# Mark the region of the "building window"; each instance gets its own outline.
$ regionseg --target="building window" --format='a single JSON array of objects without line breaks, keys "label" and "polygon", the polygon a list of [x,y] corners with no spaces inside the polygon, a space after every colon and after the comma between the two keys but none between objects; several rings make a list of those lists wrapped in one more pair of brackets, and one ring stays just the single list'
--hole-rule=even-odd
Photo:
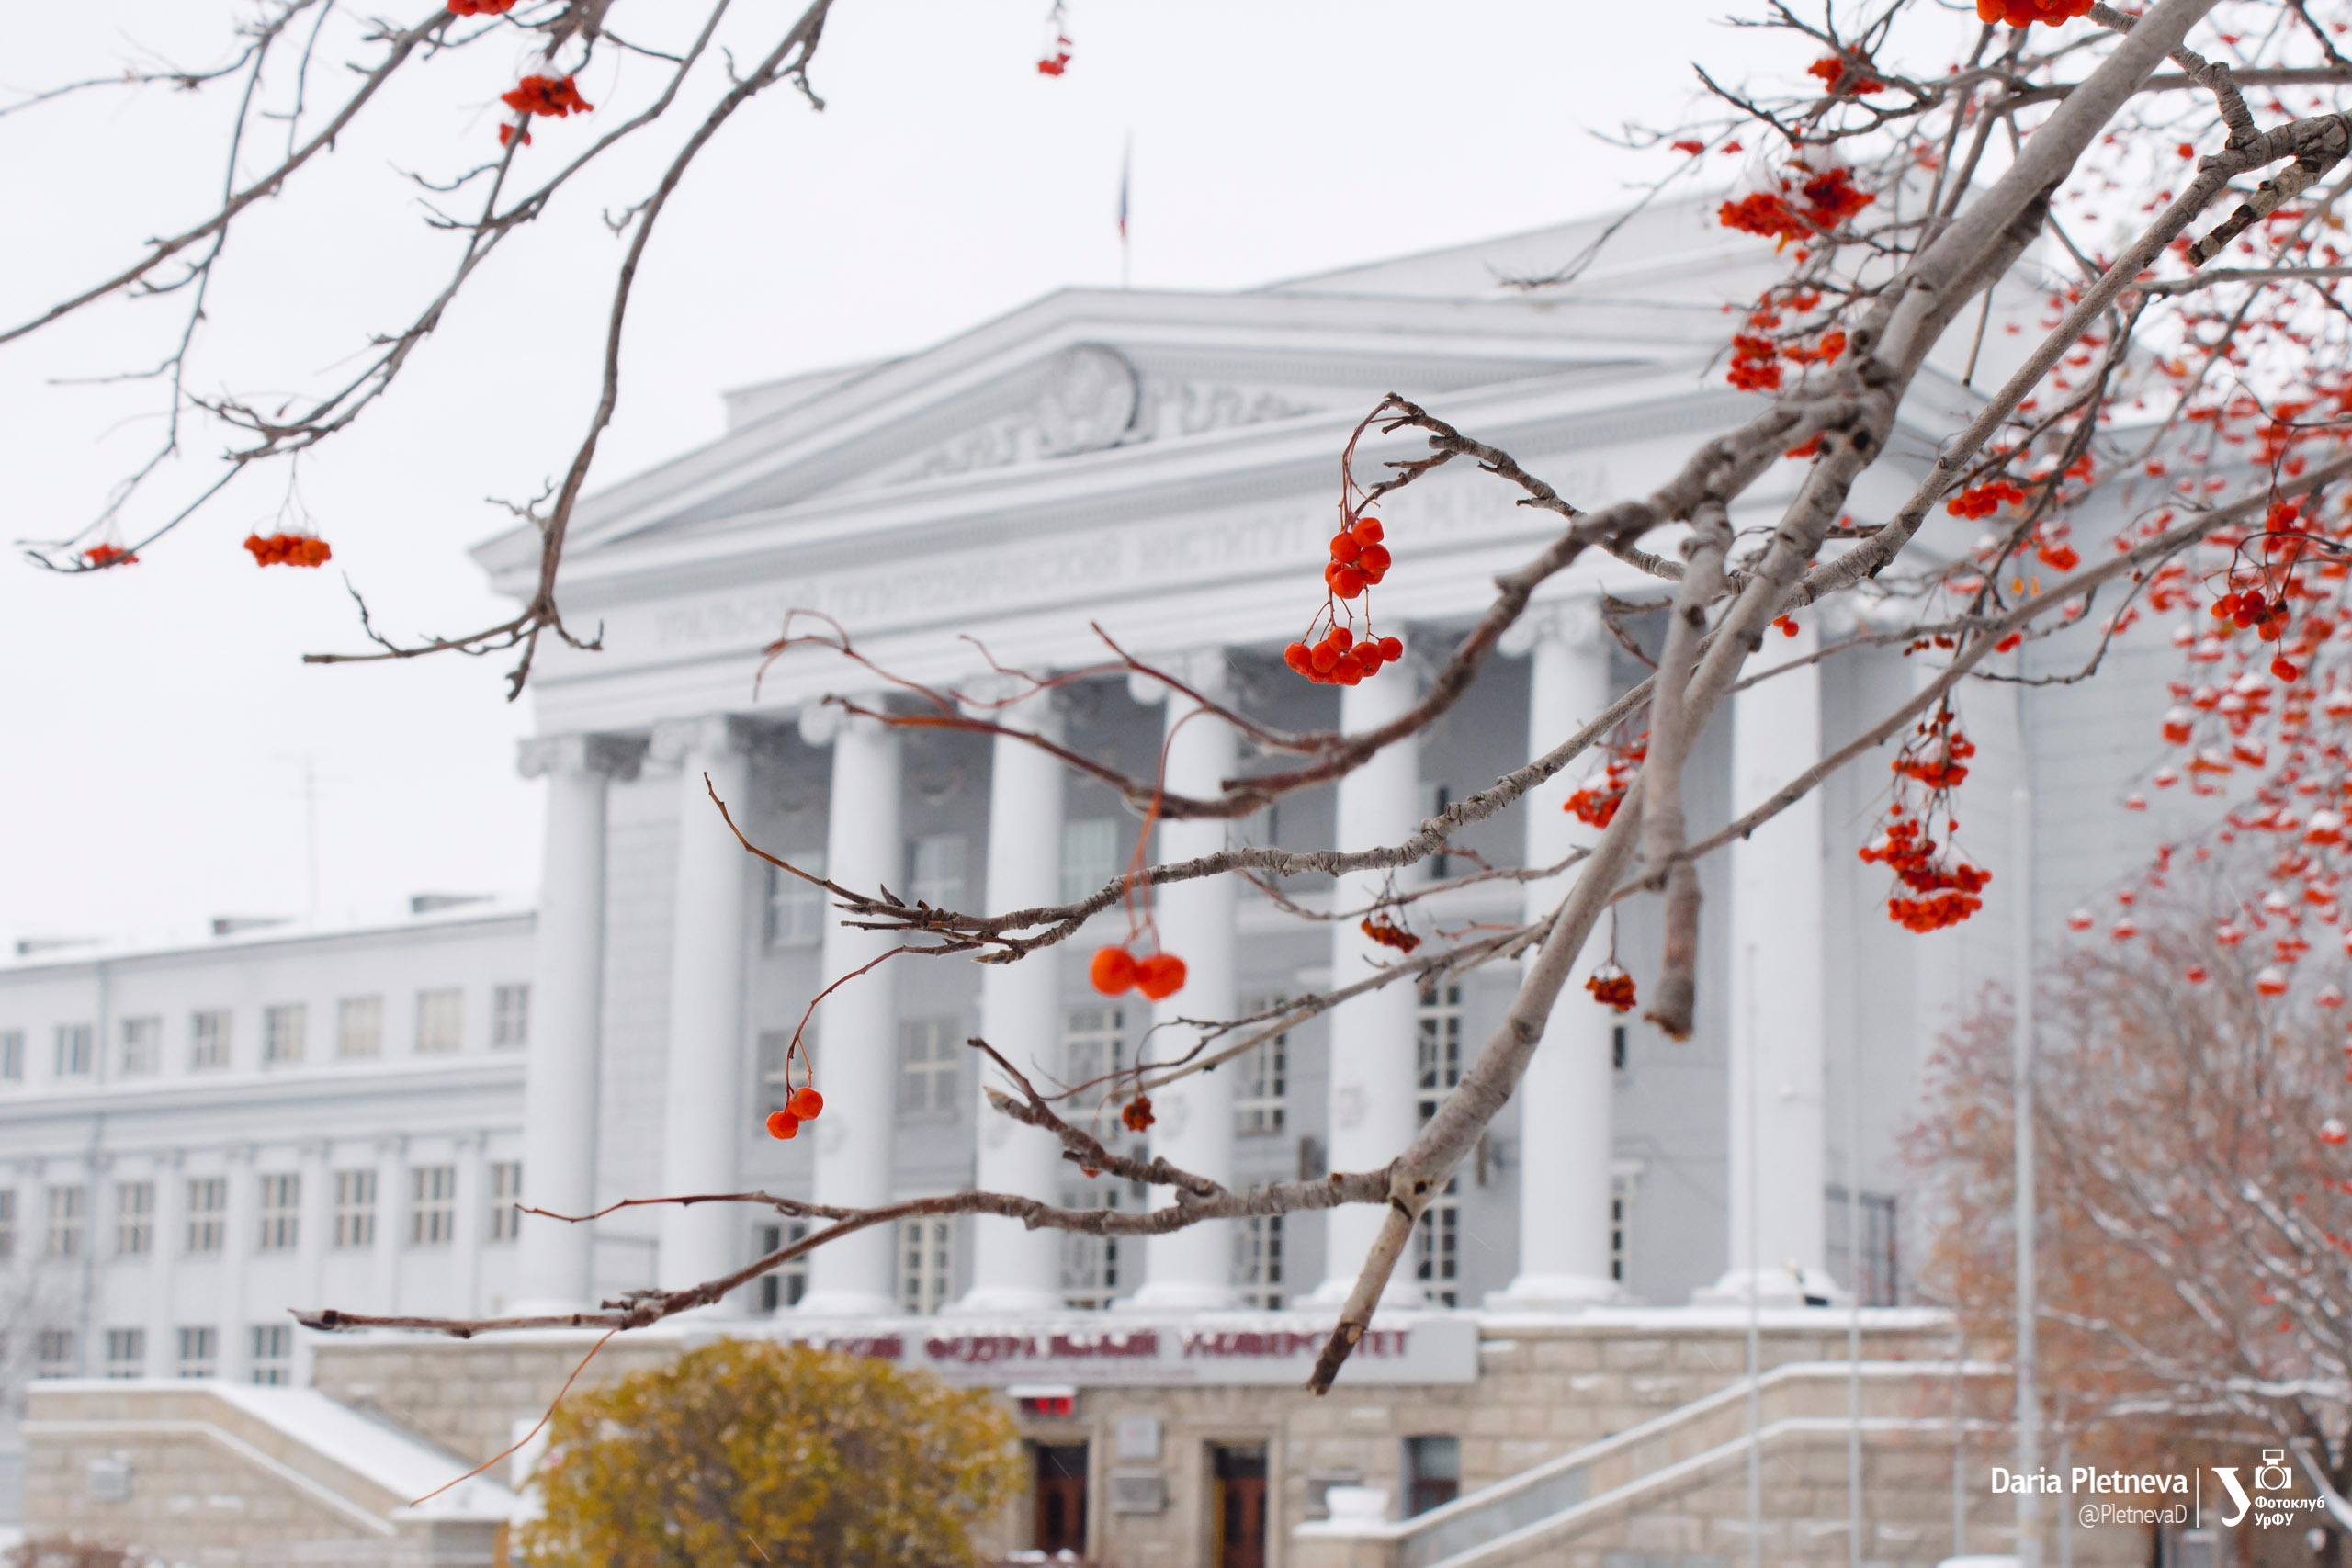
[{"label": "building window", "polygon": [[264,1010],[263,1036],[263,1064],[266,1066],[298,1063],[304,1058],[306,1010],[303,1003],[272,1005]]},{"label": "building window", "polygon": [[187,1187],[187,1251],[192,1254],[220,1253],[223,1248],[227,1194],[226,1179],[220,1177],[190,1178]]},{"label": "building window", "polygon": [[1234,1230],[1235,1256],[1233,1277],[1245,1305],[1264,1310],[1281,1310],[1283,1301],[1283,1216],[1277,1215],[1246,1217]]},{"label": "building window", "polygon": [[527,1044],[528,1035],[530,987],[526,984],[510,983],[493,987],[492,1028],[491,1044],[494,1049],[520,1049]]},{"label": "building window", "polygon": [[457,987],[420,991],[417,996],[415,1050],[420,1054],[439,1054],[458,1051],[461,1045],[463,992]]},{"label": "building window", "polygon": [[299,1246],[300,1173],[261,1173],[257,1178],[259,1195],[259,1216],[257,1251],[292,1251]]},{"label": "building window", "polygon": [[1841,1187],[1827,1188],[1825,1261],[1832,1277],[1845,1282],[1860,1306],[1893,1306],[1900,1302],[1900,1285],[1896,1198],[1890,1194],[1861,1192],[1859,1202],[1861,1246],[1858,1256],[1850,1242],[1847,1190]]},{"label": "building window", "polygon": [[[764,943],[771,948],[813,945],[821,942],[828,897],[824,889],[771,865],[766,868],[763,931]],[[786,853],[783,858],[817,878],[825,876],[826,856],[822,850],[807,850]]]},{"label": "building window", "polygon": [[177,1345],[176,1375],[184,1379],[211,1378],[217,1374],[218,1359],[218,1331],[212,1326],[181,1326],[176,1331]]},{"label": "building window", "polygon": [[412,1193],[409,1242],[413,1247],[440,1247],[448,1245],[454,1237],[457,1176],[455,1166],[414,1167],[411,1172]]},{"label": "building window", "polygon": [[334,1247],[339,1249],[364,1249],[374,1246],[376,1227],[377,1173],[369,1168],[336,1171],[334,1177]]},{"label": "building window", "polygon": [[1061,897],[1064,903],[1080,902],[1104,887],[1121,868],[1121,822],[1114,818],[1092,818],[1066,822],[1062,832]]},{"label": "building window", "polygon": [[77,1337],[72,1329],[49,1328],[38,1331],[35,1342],[35,1377],[46,1379],[74,1377],[80,1371]]},{"label": "building window", "polygon": [[17,1191],[14,1188],[0,1189],[0,1263],[15,1258],[16,1250],[17,1216]]},{"label": "building window", "polygon": [[522,1193],[522,1167],[520,1161],[500,1161],[490,1164],[491,1205],[488,1217],[487,1238],[493,1243],[512,1242],[518,1237],[522,1213],[517,1204]]},{"label": "building window", "polygon": [[[808,1259],[805,1254],[759,1278],[755,1298],[760,1312],[772,1313],[797,1305],[806,1294],[808,1272]],[[808,1221],[793,1221],[757,1227],[757,1240],[761,1256],[768,1256],[787,1246],[806,1239],[810,1231]]]},{"label": "building window", "polygon": [[145,1256],[153,1250],[155,1188],[152,1180],[119,1182],[116,1187],[117,1203],[117,1253],[128,1257]]},{"label": "building window", "polygon": [[788,1066],[786,1057],[793,1033],[789,1030],[761,1031],[756,1041],[761,1116],[784,1108],[793,1090],[810,1081],[806,1065],[813,1060],[814,1029],[802,1035],[800,1060]]},{"label": "building window", "polygon": [[88,1077],[93,1069],[93,1025],[84,1024],[58,1025],[54,1032],[55,1076],[61,1078]]},{"label": "building window", "polygon": [[291,1382],[293,1336],[292,1325],[284,1324],[251,1325],[251,1381],[257,1385],[284,1386]]},{"label": "building window", "polygon": [[342,998],[338,1005],[337,1055],[345,1058],[371,1058],[380,1055],[382,1041],[382,1001],[379,996]]},{"label": "building window", "polygon": [[1066,1015],[1063,1043],[1065,1070],[1069,1083],[1073,1087],[1093,1085],[1123,1069],[1125,1063],[1124,1011],[1117,1007],[1088,1007],[1072,1010]]},{"label": "building window", "polygon": [[1456,1500],[1460,1487],[1460,1443],[1454,1436],[1421,1436],[1404,1438],[1405,1513],[1409,1518]]},{"label": "building window", "polygon": [[231,1062],[232,1014],[225,1010],[195,1010],[190,1017],[190,1068],[197,1071],[225,1068]]},{"label": "building window", "polygon": [[901,1025],[901,1069],[899,1111],[904,1116],[954,1116],[956,1112],[960,1066],[957,1020],[954,1018],[909,1020]]},{"label": "building window", "polygon": [[1418,1221],[1419,1242],[1416,1276],[1432,1300],[1448,1308],[1458,1305],[1461,1224],[1459,1176],[1450,1180],[1441,1194],[1430,1201]]},{"label": "building window", "polygon": [[1425,987],[1420,993],[1418,1013],[1417,1063],[1419,1120],[1426,1123],[1434,1114],[1439,1104],[1461,1081],[1464,1024],[1461,985],[1454,983]]},{"label": "building window", "polygon": [[104,1376],[109,1379],[136,1379],[143,1376],[145,1369],[145,1345],[143,1328],[108,1328],[105,1335],[105,1351]]},{"label": "building window", "polygon": [[0,1082],[23,1083],[25,1076],[24,1033],[21,1030],[0,1031]]},{"label": "building window", "polygon": [[[1286,1122],[1287,1034],[1286,1031],[1265,1042],[1238,1065],[1243,1075],[1236,1102],[1237,1130],[1241,1134],[1271,1134],[1283,1133]],[[1267,1012],[1281,1005],[1283,998],[1265,998],[1248,1004],[1246,1012],[1252,1015]]]},{"label": "building window", "polygon": [[[1074,1308],[1094,1310],[1107,1308],[1119,1292],[1121,1282],[1121,1239],[1115,1236],[1063,1232],[1060,1242],[1060,1287],[1066,1305]],[[1063,1190],[1061,1200],[1063,1206],[1074,1209],[1121,1209],[1120,1188],[1104,1179]]]},{"label": "building window", "polygon": [[162,1020],[158,1017],[141,1017],[123,1020],[121,1029],[120,1073],[125,1077],[144,1077],[157,1072],[160,1067],[162,1032]]},{"label": "building window", "polygon": [[60,1185],[47,1189],[47,1224],[45,1254],[53,1259],[82,1257],[86,1246],[88,1189],[80,1185]]},{"label": "building window", "polygon": [[958,909],[964,897],[967,840],[962,834],[938,834],[920,837],[912,844],[910,883],[912,901],[943,909]]},{"label": "building window", "polygon": [[927,1315],[936,1313],[947,1300],[952,1280],[954,1224],[950,1218],[916,1218],[900,1220],[899,1228],[899,1306],[910,1314]]}]

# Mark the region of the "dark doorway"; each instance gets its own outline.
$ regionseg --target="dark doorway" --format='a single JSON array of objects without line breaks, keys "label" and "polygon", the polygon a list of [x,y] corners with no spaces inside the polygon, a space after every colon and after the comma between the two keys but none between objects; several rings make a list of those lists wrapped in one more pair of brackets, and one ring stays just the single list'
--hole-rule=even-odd
[{"label": "dark doorway", "polygon": [[1081,1443],[1063,1446],[1036,1445],[1034,1450],[1035,1548],[1048,1554],[1065,1551],[1082,1557],[1087,1550],[1088,1445]]},{"label": "dark doorway", "polygon": [[1268,1469],[1266,1450],[1262,1446],[1220,1447],[1212,1450],[1216,1551],[1212,1568],[1266,1568]]}]

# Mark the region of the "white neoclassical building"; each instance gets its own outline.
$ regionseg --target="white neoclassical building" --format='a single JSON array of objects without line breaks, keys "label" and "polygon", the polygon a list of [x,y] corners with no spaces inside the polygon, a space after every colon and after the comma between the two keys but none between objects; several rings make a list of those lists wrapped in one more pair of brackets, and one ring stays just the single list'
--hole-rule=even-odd
[{"label": "white neoclassical building", "polygon": [[[753,1189],[863,1205],[973,1184],[1080,1202],[1141,1205],[1149,1195],[1080,1176],[1045,1136],[987,1112],[969,1035],[1053,1078],[1077,1079],[1190,1043],[1185,1024],[1361,977],[1382,954],[1352,924],[1301,920],[1230,878],[1164,889],[1155,919],[1191,979],[1163,1004],[1095,995],[1083,957],[1125,920],[1011,966],[900,956],[831,995],[809,1029],[825,1115],[789,1144],[761,1131],[783,1089],[783,1050],[811,996],[888,948],[740,851],[708,793],[763,847],[843,883],[967,909],[1046,904],[1101,886],[1133,852],[1138,823],[1110,791],[1019,742],[843,718],[826,694],[902,702],[866,668],[813,648],[761,662],[795,610],[830,617],[874,666],[935,687],[976,688],[997,665],[1066,673],[1104,663],[1100,635],[1281,727],[1366,729],[1385,722],[1553,524],[1464,464],[1440,471],[1384,506],[1396,562],[1377,606],[1411,651],[1378,679],[1344,691],[1307,685],[1279,660],[1314,610],[1349,430],[1391,389],[1512,453],[1577,503],[1642,491],[1752,405],[1722,380],[1725,314],[1770,278],[1770,253],[1686,205],[1652,209],[1569,288],[1513,288],[1577,256],[1595,232],[1584,223],[1228,294],[1065,289],[925,351],[730,392],[728,433],[583,504],[563,572],[567,617],[603,629],[601,651],[542,649],[524,767],[548,792],[537,912],[451,908],[365,934],[250,933],[183,954],[42,953],[1,967],[0,1176],[17,1258],[56,1258],[55,1226],[82,1224],[74,1372],[106,1371],[119,1328],[144,1332],[143,1375],[169,1375],[175,1335],[217,1323],[220,1374],[259,1371],[261,1323],[285,1304],[500,1311],[576,1304],[722,1274],[779,1241],[775,1217],[733,1204],[625,1210],[583,1226],[510,1220],[508,1198],[574,1213],[629,1197]],[[1707,864],[1699,1029],[1686,1044],[1569,993],[1519,1097],[1430,1213],[1392,1304],[1476,1324],[1759,1302],[1775,1310],[1905,1300],[1916,1217],[1897,1144],[1937,1034],[2008,967],[2025,882],[2043,931],[2140,852],[2110,806],[2156,752],[2163,649],[2125,649],[2096,688],[1984,687],[1962,698],[1981,757],[1962,795],[1962,843],[1996,874],[1986,910],[1959,930],[1917,938],[1885,920],[1886,875],[1857,862],[1888,776],[1868,760]],[[1364,1209],[1103,1244],[982,1219],[862,1234],[745,1292],[719,1316],[842,1328],[935,1317],[933,1360],[1028,1325],[1180,1323],[1329,1307],[1353,1278],[1379,1214]],[[1245,1061],[1161,1094],[1148,1148],[1229,1183],[1377,1166],[1410,1137],[1501,1014],[1516,976],[1499,968],[1360,996]],[[1560,740],[1639,677],[1654,622],[1602,609],[1659,595],[1628,566],[1597,558],[1551,585],[1473,693],[1427,736],[1241,825],[1162,825],[1161,857],[1246,840],[1299,849],[1379,843]],[[1702,740],[1691,772],[1694,828],[1726,820],[1901,699],[1915,667],[1879,651],[1839,656],[1744,692]],[[1076,680],[1016,716],[1074,747],[1193,791],[1263,761],[1153,682]],[[1411,875],[1559,861],[1586,831],[1560,809],[1571,775]],[[1419,907],[1440,927],[1517,920],[1557,890],[1501,881],[1453,888]],[[73,1028],[102,1064],[141,1015],[164,1020],[160,1076],[51,1071]],[[184,1066],[203,972],[237,1013],[238,1066],[213,1078]],[[394,1235],[441,1170],[453,1181],[447,1267],[423,1265]],[[1907,426],[1856,497],[1860,514],[1908,492],[1933,436]],[[454,1054],[407,1048],[427,990],[462,987],[468,1030]],[[228,1206],[220,1260],[188,1258],[187,1195],[219,1171]],[[107,1250],[124,1190],[154,1171],[153,1260]],[[348,1061],[326,1045],[346,998],[381,994],[381,1054]],[[1655,972],[1656,913],[1637,903],[1588,956]],[[537,538],[519,531],[476,552],[497,586],[520,593],[536,571]],[[346,1173],[374,1183],[373,1249],[334,1246]],[[286,1259],[260,1245],[281,1176],[299,1179],[302,1244]],[[311,1033],[300,1066],[267,1062],[271,1008],[307,1002]],[[2012,789],[2030,783],[2042,848],[2026,878],[2012,851]],[[1290,885],[1310,908],[1360,905],[1379,878]],[[1765,657],[1803,654],[1851,624],[1812,617]],[[1924,377],[1917,404],[1964,403],[1957,364]],[[1787,490],[1768,482],[1734,520],[1764,525]],[[1925,547],[1958,551],[1976,526],[1938,517]]]}]

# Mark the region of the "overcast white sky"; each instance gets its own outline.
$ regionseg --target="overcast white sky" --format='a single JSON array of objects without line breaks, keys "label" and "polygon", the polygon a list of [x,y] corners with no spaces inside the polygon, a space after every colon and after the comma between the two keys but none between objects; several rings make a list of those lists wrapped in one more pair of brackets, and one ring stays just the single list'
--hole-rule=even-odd
[{"label": "overcast white sky", "polygon": [[[828,112],[773,94],[713,149],[653,243],[627,346],[628,384],[596,473],[606,483],[718,433],[721,388],[922,345],[1062,286],[1118,281],[1113,215],[1122,141],[1134,136],[1134,285],[1217,289],[1540,225],[1614,205],[1641,164],[1589,137],[1633,116],[1671,122],[1690,97],[1692,57],[1734,78],[1762,69],[1754,37],[1707,24],[1734,0],[1070,0],[1077,59],[1059,81],[1034,73],[1045,0],[841,0],[814,73]],[[537,877],[538,798],[512,765],[530,707],[503,701],[503,661],[444,659],[371,668],[304,668],[301,651],[356,644],[343,567],[392,629],[458,629],[501,615],[463,549],[503,524],[488,495],[526,496],[564,462],[593,396],[594,355],[615,245],[579,202],[484,277],[390,400],[303,468],[301,494],[337,558],[327,571],[256,570],[236,542],[279,507],[282,475],[254,477],[132,570],[69,581],[0,558],[0,935],[149,932],[217,913],[300,913],[307,900],[303,775],[317,777],[322,904],[329,916],[429,889],[529,889]],[[298,385],[341,362],[429,288],[447,243],[426,232],[392,165],[447,170],[488,134],[502,58],[480,72],[431,78],[238,236],[212,308],[204,389]],[[0,120],[0,306],[12,324],[198,210],[219,181],[219,110],[199,96],[103,96]],[[8,540],[73,532],[155,437],[146,391],[54,385],[154,359],[169,322],[155,308],[113,307],[0,354],[0,511]],[[16,16],[0,86],[17,90],[117,70],[147,45],[188,63],[216,58],[232,0],[86,0]],[[747,16],[785,15],[786,0],[751,0]]]}]

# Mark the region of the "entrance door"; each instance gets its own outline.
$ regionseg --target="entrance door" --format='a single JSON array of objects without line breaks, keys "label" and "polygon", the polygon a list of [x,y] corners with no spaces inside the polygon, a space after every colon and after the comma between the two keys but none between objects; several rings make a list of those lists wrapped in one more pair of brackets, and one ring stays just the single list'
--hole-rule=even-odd
[{"label": "entrance door", "polygon": [[1087,1498],[1088,1445],[1083,1443],[1063,1446],[1035,1445],[1033,1491],[1035,1501],[1034,1548],[1049,1554],[1066,1551],[1081,1558],[1087,1551]]},{"label": "entrance door", "polygon": [[1266,1559],[1268,1469],[1266,1450],[1261,1446],[1245,1447],[1218,1447],[1212,1450],[1216,1540],[1215,1568],[1265,1568]]}]

